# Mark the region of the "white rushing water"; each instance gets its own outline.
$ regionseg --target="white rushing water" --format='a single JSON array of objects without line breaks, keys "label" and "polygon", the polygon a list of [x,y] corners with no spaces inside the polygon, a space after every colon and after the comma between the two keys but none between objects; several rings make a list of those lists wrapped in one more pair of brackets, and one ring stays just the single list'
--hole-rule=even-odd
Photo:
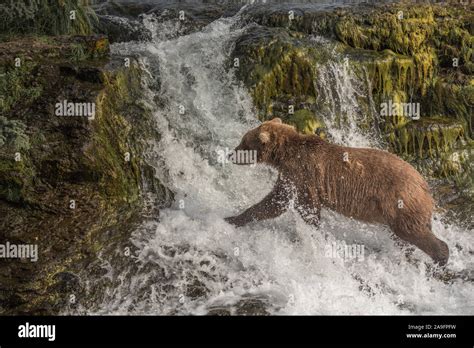
[{"label": "white rushing water", "polygon": [[[238,228],[229,225],[222,218],[241,212],[269,193],[277,174],[265,166],[236,166],[218,163],[216,150],[235,147],[245,132],[258,124],[249,95],[225,66],[236,39],[247,29],[240,26],[238,16],[216,20],[201,31],[184,36],[155,35],[153,42],[114,44],[113,49],[116,53],[141,55],[149,73],[159,81],[159,91],[151,82],[149,92],[156,102],[155,115],[161,136],[153,156],[160,180],[176,193],[173,207],[161,210],[159,217],[145,222],[133,235],[132,241],[139,251],[134,257],[135,268],[117,270],[109,265],[109,276],[119,278],[121,285],[110,290],[94,312],[130,314],[203,314],[224,308],[234,313],[249,303],[261,303],[267,312],[274,314],[449,314],[474,312],[474,284],[460,279],[445,283],[429,275],[425,267],[432,262],[417,248],[411,258],[422,262],[409,262],[404,251],[391,239],[388,227],[366,224],[351,220],[329,211],[323,211],[320,230],[305,224],[295,212],[290,210],[279,218]],[[332,63],[322,69],[324,80],[322,85],[335,87],[323,93],[335,112],[341,111],[350,117],[360,117],[350,71],[340,64]],[[439,216],[434,222],[434,232],[450,246],[451,256],[448,267],[455,271],[474,268],[472,259],[473,233],[444,223]],[[352,126],[341,130],[330,122],[329,132],[336,141],[347,145],[372,146],[373,142]],[[328,248],[335,243],[364,245],[364,257],[343,259],[328,256]],[[147,24],[154,32],[167,25],[150,19]]]}]

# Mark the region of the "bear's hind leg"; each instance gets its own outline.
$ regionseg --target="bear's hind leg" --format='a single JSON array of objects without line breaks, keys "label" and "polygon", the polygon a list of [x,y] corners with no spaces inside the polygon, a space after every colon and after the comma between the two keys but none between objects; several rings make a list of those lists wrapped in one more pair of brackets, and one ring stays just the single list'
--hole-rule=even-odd
[{"label": "bear's hind leg", "polygon": [[423,223],[420,221],[415,220],[411,218],[404,217],[399,219],[396,223],[390,226],[394,233],[403,240],[408,242],[416,246],[431,257],[435,262],[441,265],[445,265],[449,258],[449,249],[446,243],[435,236],[431,230],[431,223]]}]

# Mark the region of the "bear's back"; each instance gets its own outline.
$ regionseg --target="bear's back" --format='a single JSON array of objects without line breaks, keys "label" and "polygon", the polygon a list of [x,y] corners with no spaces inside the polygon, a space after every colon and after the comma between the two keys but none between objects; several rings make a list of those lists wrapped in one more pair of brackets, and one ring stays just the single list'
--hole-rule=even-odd
[{"label": "bear's back", "polygon": [[402,206],[406,211],[425,210],[425,214],[431,214],[434,202],[429,192],[429,188],[426,182],[416,169],[400,158],[388,152],[376,149],[364,148],[352,148],[326,143],[321,146],[319,140],[311,158],[317,162],[317,177],[315,184],[325,205],[348,216],[371,222],[384,222],[399,213],[398,209]]}]

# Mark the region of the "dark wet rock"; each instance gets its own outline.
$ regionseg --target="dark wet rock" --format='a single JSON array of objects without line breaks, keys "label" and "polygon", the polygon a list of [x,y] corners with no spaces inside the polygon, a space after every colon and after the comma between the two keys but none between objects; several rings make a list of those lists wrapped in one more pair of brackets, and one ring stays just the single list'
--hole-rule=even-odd
[{"label": "dark wet rock", "polygon": [[[98,17],[98,24],[95,29],[99,33],[106,34],[112,42],[123,42],[135,40],[150,40],[153,35],[163,35],[166,30],[165,24],[169,27],[175,28],[172,35],[186,35],[200,30],[212,22],[222,17],[228,17],[234,15],[240,8],[241,4],[206,3],[205,5],[197,3],[157,1],[149,2],[139,2],[135,1],[121,2],[112,1],[93,6]],[[148,21],[159,23],[154,30],[156,32],[151,32],[145,27],[144,23],[145,17]]]},{"label": "dark wet rock", "polygon": [[97,15],[107,15],[120,17],[132,19],[133,18],[138,18],[142,14],[147,13],[153,9],[157,5],[153,2],[125,1],[105,1],[98,4],[93,5],[93,9]]},{"label": "dark wet rock", "polygon": [[218,305],[210,306],[208,309],[207,315],[216,316],[227,316],[232,315],[249,316],[270,315],[269,308],[269,302],[271,303],[270,299],[263,296],[247,294],[242,296],[242,298],[235,303],[230,305]]},{"label": "dark wet rock", "polygon": [[230,310],[225,308],[211,308],[207,313],[207,315],[212,316],[228,316],[232,315]]},{"label": "dark wet rock", "polygon": [[193,300],[207,295],[209,291],[206,287],[198,278],[194,278],[187,286],[185,294],[185,296]]},{"label": "dark wet rock", "polygon": [[[0,72],[6,76],[1,85],[5,98],[0,111],[0,211],[2,217],[0,224],[0,243],[33,244],[38,246],[38,260],[0,259],[1,312],[5,314],[57,314],[68,304],[74,304],[80,299],[83,286],[78,277],[79,273],[91,274],[87,267],[107,246],[129,238],[132,222],[137,220],[144,206],[145,197],[153,200],[156,207],[164,206],[171,201],[172,195],[154,175],[154,169],[145,161],[149,141],[158,139],[150,111],[139,103],[142,91],[141,70],[134,61],[129,68],[124,67],[122,58],[115,62],[108,57],[108,42],[103,36],[90,37],[67,37],[27,38],[0,44]],[[82,116],[56,116],[56,104],[66,101],[78,103],[95,103],[95,114],[93,120]],[[21,57],[21,65],[17,67],[12,57]]]},{"label": "dark wet rock", "polygon": [[60,272],[54,276],[54,280],[57,282],[56,285],[57,291],[61,292],[62,293],[72,293],[76,292],[80,285],[80,281],[77,275],[67,272]]},{"label": "dark wet rock", "polygon": [[[449,181],[437,179],[430,182],[430,186],[437,188],[433,193],[435,198],[438,203],[439,207],[442,211],[447,223],[454,223],[469,230],[474,230],[474,199],[468,185],[465,184],[461,177],[461,180],[453,181]],[[471,161],[471,173],[474,169]]]},{"label": "dark wet rock", "polygon": [[141,20],[130,19],[108,15],[98,15],[98,22],[94,29],[94,30],[107,36],[111,43],[119,42],[138,41],[146,41],[151,39],[151,34],[144,26]]},{"label": "dark wet rock", "polygon": [[246,298],[248,299],[243,299],[239,301],[236,305],[235,314],[238,315],[268,315],[270,314],[267,309],[267,305],[268,306],[264,300],[257,298]]}]

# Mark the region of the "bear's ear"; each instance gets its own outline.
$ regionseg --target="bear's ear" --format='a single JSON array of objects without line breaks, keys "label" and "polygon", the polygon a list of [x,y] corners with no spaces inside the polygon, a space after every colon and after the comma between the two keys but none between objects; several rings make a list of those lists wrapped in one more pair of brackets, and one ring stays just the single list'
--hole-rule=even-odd
[{"label": "bear's ear", "polygon": [[270,140],[270,133],[266,131],[262,131],[259,135],[258,137],[262,144],[268,143]]},{"label": "bear's ear", "polygon": [[282,123],[282,120],[279,118],[274,118],[270,121],[269,122],[280,124]]}]

